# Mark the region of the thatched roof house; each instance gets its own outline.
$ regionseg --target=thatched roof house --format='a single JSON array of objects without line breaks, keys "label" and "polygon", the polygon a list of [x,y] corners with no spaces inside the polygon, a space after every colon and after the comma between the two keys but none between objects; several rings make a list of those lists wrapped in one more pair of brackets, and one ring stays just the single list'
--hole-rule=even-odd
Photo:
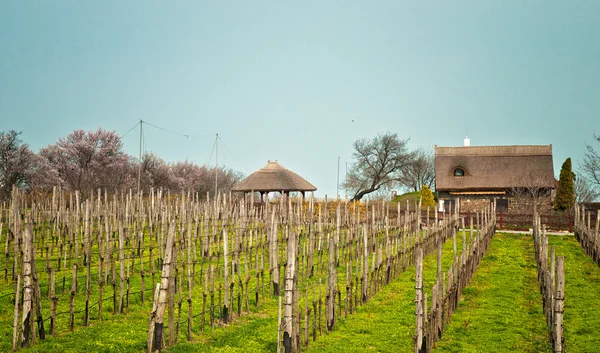
[{"label": "thatched roof house", "polygon": [[317,188],[313,185],[297,174],[283,167],[276,161],[268,161],[267,165],[261,169],[253,173],[238,184],[233,187],[231,191],[246,192],[260,192],[261,196],[270,192],[281,192],[285,194],[292,192],[301,192],[304,196],[304,192],[317,190]]},{"label": "thatched roof house", "polygon": [[[459,198],[474,199],[489,199],[495,197],[505,199],[511,196],[511,191],[522,189],[535,189],[550,190],[556,188],[556,181],[554,175],[552,152],[552,145],[543,145],[529,146],[517,145],[515,146],[476,146],[454,147],[435,147],[435,168],[436,174],[435,181],[439,199],[446,200]],[[508,207],[508,201],[502,203]]]}]

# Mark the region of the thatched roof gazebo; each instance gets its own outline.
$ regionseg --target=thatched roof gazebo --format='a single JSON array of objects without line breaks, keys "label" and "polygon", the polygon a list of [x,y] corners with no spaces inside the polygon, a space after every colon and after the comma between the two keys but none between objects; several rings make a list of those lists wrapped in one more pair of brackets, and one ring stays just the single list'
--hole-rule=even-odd
[{"label": "thatched roof gazebo", "polygon": [[304,198],[305,192],[318,190],[318,189],[313,185],[297,174],[281,166],[277,161],[268,161],[267,165],[261,169],[255,172],[233,187],[231,191],[244,192],[259,192],[261,195],[261,202],[264,195],[270,192],[280,192],[288,196],[290,192],[301,192]]}]

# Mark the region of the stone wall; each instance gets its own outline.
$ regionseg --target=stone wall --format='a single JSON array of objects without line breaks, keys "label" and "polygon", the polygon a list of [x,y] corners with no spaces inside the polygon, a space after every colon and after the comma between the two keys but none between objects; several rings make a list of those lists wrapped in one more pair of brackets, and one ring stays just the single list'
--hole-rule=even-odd
[{"label": "stone wall", "polygon": [[[460,199],[460,206],[461,212],[471,212],[483,210],[490,205],[494,198],[498,200],[507,200],[508,208],[505,212],[501,208],[497,208],[499,212],[514,214],[531,214],[533,211],[533,202],[520,198],[513,198],[507,195],[463,195],[462,197],[458,198],[454,195],[440,193],[439,198],[441,200],[446,200],[445,204],[453,203],[453,201],[448,202],[447,200],[453,200]],[[546,197],[538,200],[538,211],[543,214],[551,214],[555,213],[552,203],[551,197]],[[446,204],[446,211],[448,208]]]}]

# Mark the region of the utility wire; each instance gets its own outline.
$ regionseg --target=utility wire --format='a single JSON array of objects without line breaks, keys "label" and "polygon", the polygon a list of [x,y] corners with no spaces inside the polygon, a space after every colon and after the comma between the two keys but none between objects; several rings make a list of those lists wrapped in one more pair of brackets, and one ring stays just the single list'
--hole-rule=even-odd
[{"label": "utility wire", "polygon": [[219,135],[219,139],[225,147],[226,149],[240,165],[248,174],[250,172],[243,166],[241,161],[237,158],[225,143]]},{"label": "utility wire", "polygon": [[210,155],[209,160],[207,164],[209,167],[210,165],[210,163],[212,159],[212,157],[215,151],[216,145],[216,140],[214,144],[213,143],[213,148]]},{"label": "utility wire", "polygon": [[187,138],[192,137],[206,137],[213,136],[216,134],[185,134],[174,131],[164,128],[158,126],[153,124],[146,121],[142,121],[142,122],[155,128],[163,131],[171,133],[176,135],[183,136]]},{"label": "utility wire", "polygon": [[139,125],[142,122],[139,122],[137,123],[130,129],[124,134],[120,137],[122,138],[124,137]]}]

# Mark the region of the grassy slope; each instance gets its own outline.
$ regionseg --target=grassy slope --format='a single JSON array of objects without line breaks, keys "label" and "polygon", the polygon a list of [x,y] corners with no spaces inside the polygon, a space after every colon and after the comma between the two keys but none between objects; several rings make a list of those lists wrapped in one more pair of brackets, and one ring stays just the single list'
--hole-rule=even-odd
[{"label": "grassy slope", "polygon": [[486,255],[471,282],[464,291],[457,310],[438,345],[436,352],[550,352],[546,326],[537,281],[537,274],[532,239],[527,235],[498,233],[494,238]]},{"label": "grassy slope", "polygon": [[586,254],[573,236],[550,236],[549,245],[554,245],[557,256],[565,256],[565,304],[564,321],[566,348],[567,352],[597,352],[600,348],[600,305],[600,268]]}]

